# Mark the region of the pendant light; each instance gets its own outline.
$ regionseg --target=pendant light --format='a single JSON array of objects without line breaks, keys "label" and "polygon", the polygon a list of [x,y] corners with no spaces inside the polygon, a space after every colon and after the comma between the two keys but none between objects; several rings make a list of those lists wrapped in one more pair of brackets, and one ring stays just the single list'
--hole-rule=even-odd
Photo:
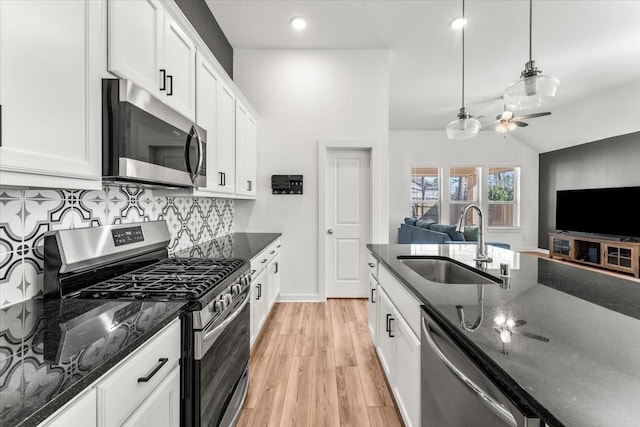
[{"label": "pendant light", "polygon": [[[477,136],[480,129],[480,122],[472,117],[467,111],[464,105],[464,30],[464,25],[462,28],[462,106],[460,109],[457,120],[452,121],[447,125],[446,130],[447,137],[450,139],[468,139]],[[462,18],[464,23],[465,17],[465,1],[463,0],[462,3]]]},{"label": "pendant light", "polygon": [[553,76],[543,75],[541,70],[538,70],[532,58],[532,0],[529,0],[530,5],[529,10],[529,61],[525,64],[525,68],[521,73],[520,80],[508,86],[503,95],[506,106],[509,110],[521,110],[539,107],[555,100],[559,84],[559,80]]}]

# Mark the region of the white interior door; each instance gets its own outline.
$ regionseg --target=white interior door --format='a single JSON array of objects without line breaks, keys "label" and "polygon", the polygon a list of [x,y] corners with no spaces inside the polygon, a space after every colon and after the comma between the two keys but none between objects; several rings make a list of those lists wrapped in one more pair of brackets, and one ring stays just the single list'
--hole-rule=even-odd
[{"label": "white interior door", "polygon": [[368,293],[367,245],[370,235],[370,150],[346,149],[329,149],[327,154],[325,181],[326,220],[325,245],[326,297],[367,297]]}]

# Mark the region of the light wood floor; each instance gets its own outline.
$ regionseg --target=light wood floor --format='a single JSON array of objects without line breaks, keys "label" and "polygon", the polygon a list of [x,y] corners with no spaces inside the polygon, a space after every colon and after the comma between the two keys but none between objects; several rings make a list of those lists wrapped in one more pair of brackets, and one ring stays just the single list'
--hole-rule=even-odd
[{"label": "light wood floor", "polygon": [[403,425],[374,348],[368,328],[367,299],[331,299],[324,303],[276,303],[270,316],[252,350],[250,365],[250,383],[249,392],[237,426],[355,426],[359,427],[374,426],[394,427]]}]

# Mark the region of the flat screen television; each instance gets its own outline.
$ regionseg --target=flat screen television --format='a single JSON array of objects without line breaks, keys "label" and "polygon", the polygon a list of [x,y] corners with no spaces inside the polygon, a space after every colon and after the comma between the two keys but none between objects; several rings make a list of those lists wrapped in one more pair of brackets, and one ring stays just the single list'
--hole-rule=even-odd
[{"label": "flat screen television", "polygon": [[640,239],[640,214],[637,210],[637,206],[640,199],[640,186],[638,187],[624,187],[608,188],[561,190],[556,191],[556,230],[587,233],[605,236]]}]

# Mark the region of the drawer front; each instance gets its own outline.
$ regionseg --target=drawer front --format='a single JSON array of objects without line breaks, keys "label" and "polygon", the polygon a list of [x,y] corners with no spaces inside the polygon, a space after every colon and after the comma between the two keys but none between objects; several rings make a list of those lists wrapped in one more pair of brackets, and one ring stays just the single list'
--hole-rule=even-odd
[{"label": "drawer front", "polygon": [[104,427],[119,426],[145,399],[174,367],[178,365],[180,354],[180,322],[177,318],[161,331],[141,348],[137,350],[120,365],[115,368],[106,378],[97,385],[98,395],[98,419],[102,421],[100,425]]},{"label": "drawer front", "polygon": [[378,269],[379,269],[378,264],[379,266],[378,260],[370,253],[369,252],[368,259],[368,267],[371,274],[377,279],[379,274]]},{"label": "drawer front", "polygon": [[280,251],[281,243],[280,239],[277,239],[271,244],[257,255],[251,259],[251,270],[253,271],[252,275],[259,274]]},{"label": "drawer front", "polygon": [[379,267],[379,286],[382,287],[392,301],[399,313],[404,319],[416,336],[420,336],[420,321],[421,315],[420,308],[421,302],[415,297],[396,279],[383,267]]}]

